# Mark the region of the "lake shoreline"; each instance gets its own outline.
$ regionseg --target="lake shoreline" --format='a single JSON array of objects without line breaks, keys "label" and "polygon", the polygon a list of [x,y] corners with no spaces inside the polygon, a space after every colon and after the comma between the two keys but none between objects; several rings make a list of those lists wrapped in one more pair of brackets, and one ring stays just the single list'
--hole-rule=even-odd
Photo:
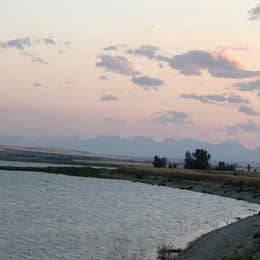
[{"label": "lake shoreline", "polygon": [[[117,170],[99,169],[93,169],[89,167],[78,168],[58,167],[48,167],[44,168],[30,167],[0,167],[0,170],[42,172],[53,174],[60,174],[72,176],[112,179],[124,180],[181,189],[202,193],[216,195],[246,201],[253,203],[260,204],[260,190],[245,183],[236,184],[227,182],[225,178],[221,182],[221,177],[213,181],[209,179],[205,180],[193,180],[183,173],[180,178],[176,171],[168,171],[158,170],[158,172],[154,172],[150,169],[144,169],[129,167],[122,167]],[[258,249],[256,244],[260,241],[260,214],[247,218],[204,235],[189,244],[189,246],[179,256],[168,259],[189,260],[198,260],[202,259],[213,260],[223,259],[224,260],[235,259],[234,256],[244,257],[251,254],[259,258],[235,258],[238,259],[260,259],[260,247]],[[228,243],[228,241],[233,241],[233,243]],[[249,234],[243,236],[240,234]]]}]

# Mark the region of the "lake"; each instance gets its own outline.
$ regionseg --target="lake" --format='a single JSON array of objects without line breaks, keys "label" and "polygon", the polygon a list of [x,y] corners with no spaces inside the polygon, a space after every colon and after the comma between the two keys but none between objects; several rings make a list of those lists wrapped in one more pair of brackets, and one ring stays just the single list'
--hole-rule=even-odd
[{"label": "lake", "polygon": [[0,166],[5,166],[22,167],[55,167],[83,167],[80,165],[62,164],[47,163],[35,162],[26,162],[12,161],[8,161],[0,160]]},{"label": "lake", "polygon": [[0,259],[59,259],[116,260],[121,254],[130,254],[143,251],[147,255],[148,259],[152,259],[157,247],[165,243],[169,243],[182,248],[189,242],[204,233],[228,224],[235,221],[238,217],[243,218],[260,211],[260,206],[227,198],[164,187],[155,186],[127,181],[74,177],[59,175],[52,175],[44,173],[0,171]]},{"label": "lake", "polygon": [[58,164],[50,163],[32,162],[26,162],[12,161],[8,161],[0,160],[0,166],[4,166],[23,167],[38,167],[42,168],[47,167],[90,167],[96,169],[103,169],[114,170],[118,169],[118,167],[102,166],[101,164],[100,166],[94,165],[85,165],[67,164]]}]

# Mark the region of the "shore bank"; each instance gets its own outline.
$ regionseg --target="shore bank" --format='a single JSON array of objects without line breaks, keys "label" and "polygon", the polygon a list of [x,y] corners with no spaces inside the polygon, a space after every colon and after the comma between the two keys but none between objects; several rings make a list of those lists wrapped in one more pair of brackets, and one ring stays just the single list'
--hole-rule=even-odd
[{"label": "shore bank", "polygon": [[260,214],[241,220],[235,223],[214,231],[202,236],[190,244],[186,250],[180,255],[173,259],[180,260],[247,260],[260,259]]},{"label": "shore bank", "polygon": [[[94,169],[90,167],[46,167],[42,168],[34,167],[12,167],[6,166],[0,168],[0,170],[19,171],[42,172],[53,174],[60,174],[72,176],[114,179],[129,180],[131,181],[182,189],[203,193],[218,195],[260,204],[260,178],[255,176],[241,176],[233,173],[225,172],[214,173],[197,171],[189,171],[181,169],[158,169],[143,167],[138,167],[121,166],[118,170],[100,169]],[[182,260],[245,260],[260,259],[260,214],[244,219],[225,227],[207,234],[198,239],[193,242],[184,250],[182,254],[176,257],[173,256],[165,260],[177,259]]]}]

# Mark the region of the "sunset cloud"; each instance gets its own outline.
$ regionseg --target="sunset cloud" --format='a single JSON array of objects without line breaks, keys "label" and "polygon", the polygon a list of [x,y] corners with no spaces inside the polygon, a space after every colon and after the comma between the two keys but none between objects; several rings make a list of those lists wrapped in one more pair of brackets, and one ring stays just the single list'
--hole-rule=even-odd
[{"label": "sunset cloud", "polygon": [[237,61],[232,60],[228,56],[221,52],[211,52],[200,50],[193,50],[182,54],[174,56],[169,60],[169,63],[172,68],[180,71],[180,73],[189,76],[200,76],[203,70],[208,71],[213,77],[228,78],[247,78],[254,77],[260,75],[260,71],[256,71],[244,70]]},{"label": "sunset cloud", "polygon": [[120,48],[124,48],[127,46],[123,44],[118,44],[116,45],[112,45],[104,48],[103,50],[106,51],[116,51],[120,49]]},{"label": "sunset cloud", "polygon": [[106,55],[102,55],[98,58],[100,59],[96,64],[97,67],[101,67],[105,69],[108,71],[112,72],[129,76],[134,76],[139,74],[140,73],[136,70],[135,70],[134,66],[126,57],[122,56],[114,56]]},{"label": "sunset cloud", "polygon": [[43,39],[43,42],[48,45],[56,45],[56,44],[54,40],[50,38],[47,38]]},{"label": "sunset cloud", "polygon": [[251,9],[250,9],[248,13],[249,13],[249,19],[251,20],[255,20],[260,19],[260,4],[257,4],[256,7],[255,7]]},{"label": "sunset cloud", "polygon": [[113,102],[118,100],[118,97],[111,95],[102,95],[100,98],[101,101],[110,102],[112,101]]},{"label": "sunset cloud", "polygon": [[234,133],[240,131],[242,131],[251,133],[260,132],[260,126],[256,124],[256,123],[252,121],[250,121],[243,123],[239,123],[232,126],[228,126],[227,128],[228,132],[233,134]]},{"label": "sunset cloud", "polygon": [[206,95],[188,94],[182,94],[181,97],[185,99],[190,99],[197,100],[203,103],[224,103],[238,104],[243,103],[248,104],[250,103],[249,100],[242,97],[238,95],[230,94],[212,94]]},{"label": "sunset cloud", "polygon": [[141,47],[136,49],[132,49],[128,50],[128,54],[139,56],[143,56],[148,58],[149,59],[154,59],[155,57],[156,52],[159,51],[159,47],[151,45],[142,45]]},{"label": "sunset cloud", "polygon": [[174,111],[167,111],[163,112],[158,112],[153,121],[154,123],[159,124],[168,124],[183,125],[188,123],[191,122],[188,118],[189,118],[189,115],[184,112]]},{"label": "sunset cloud", "polygon": [[260,96],[260,80],[256,80],[254,81],[244,82],[240,82],[234,85],[240,90],[243,91],[255,91],[259,94],[257,95]]},{"label": "sunset cloud", "polygon": [[239,108],[239,112],[243,113],[249,116],[257,116],[260,114],[248,106],[240,106]]},{"label": "sunset cloud", "polygon": [[153,89],[157,89],[165,84],[161,79],[149,77],[150,76],[142,76],[138,77],[134,77],[132,78],[132,82],[136,85],[138,85],[146,89],[153,88]]},{"label": "sunset cloud", "polygon": [[[250,78],[260,76],[260,71],[247,70],[243,68],[240,62],[231,57],[227,53],[227,49],[223,49],[216,51],[194,50],[189,51],[184,53],[172,56],[168,56],[156,53],[161,50],[159,47],[151,45],[142,45],[136,49],[132,49],[128,50],[128,54],[137,56],[141,57],[145,57],[152,61],[153,60],[163,62],[168,64],[173,69],[178,70],[182,74],[188,76],[201,76],[203,71],[207,71],[211,76],[219,78],[231,78],[235,79],[244,78]],[[240,50],[248,50],[248,47],[241,46],[233,47],[233,49]],[[106,60],[112,57],[108,55],[104,55],[100,57],[104,57]],[[110,48],[114,50],[118,50],[114,45],[108,48]],[[119,56],[125,59],[127,58]]]},{"label": "sunset cloud", "polygon": [[49,62],[45,60],[40,57],[36,57],[32,59],[32,62],[37,63],[44,64],[46,64],[44,65],[49,64]]},{"label": "sunset cloud", "polygon": [[23,50],[27,47],[31,47],[32,46],[32,42],[30,38],[17,38],[19,39],[14,39],[4,42],[0,42],[0,47],[5,48],[3,49],[10,48],[15,48],[19,50]]},{"label": "sunset cloud", "polygon": [[2,49],[13,48],[19,50],[23,50],[27,48],[33,47],[34,45],[42,43],[46,45],[56,45],[55,41],[53,39],[49,38],[34,39],[29,37],[24,37],[26,38],[18,38],[9,40],[4,42],[0,42],[0,46]]}]

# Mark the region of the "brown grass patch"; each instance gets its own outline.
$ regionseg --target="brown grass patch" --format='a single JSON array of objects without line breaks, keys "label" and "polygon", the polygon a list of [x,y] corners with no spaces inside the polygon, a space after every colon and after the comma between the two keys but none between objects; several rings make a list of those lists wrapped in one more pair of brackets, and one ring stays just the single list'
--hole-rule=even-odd
[{"label": "brown grass patch", "polygon": [[119,170],[120,172],[129,176],[132,176],[136,178],[155,177],[165,177],[169,180],[176,181],[176,182],[185,180],[201,182],[211,182],[239,187],[243,186],[244,187],[248,187],[258,189],[260,188],[260,177],[242,176],[237,176],[232,172],[226,173],[228,172],[222,172],[218,171],[217,173],[214,171],[202,171],[182,169],[172,169],[140,167],[122,166]]}]

